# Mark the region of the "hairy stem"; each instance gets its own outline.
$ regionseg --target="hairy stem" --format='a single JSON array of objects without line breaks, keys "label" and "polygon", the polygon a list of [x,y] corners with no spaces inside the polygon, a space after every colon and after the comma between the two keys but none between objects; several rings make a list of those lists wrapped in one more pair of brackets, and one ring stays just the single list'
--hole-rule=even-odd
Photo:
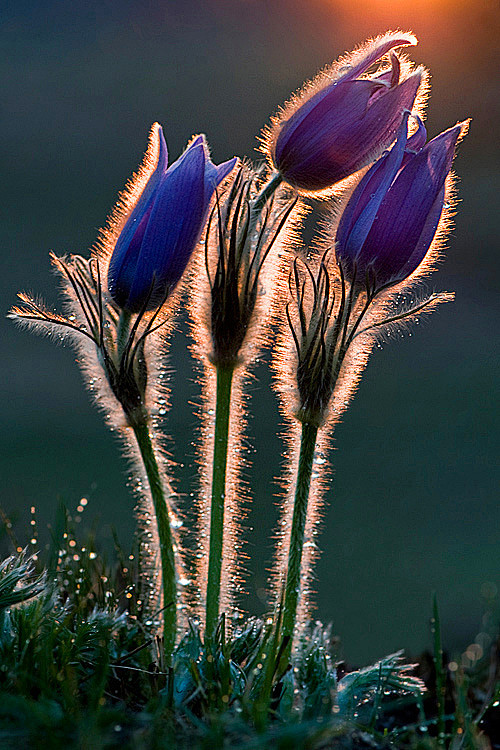
[{"label": "hairy stem", "polygon": [[253,200],[251,206],[251,214],[254,221],[256,221],[258,217],[261,213],[268,201],[273,195],[283,180],[282,176],[277,171],[271,175],[269,180],[262,188],[255,198]]},{"label": "hairy stem", "polygon": [[118,358],[120,359],[123,352],[128,339],[130,329],[131,317],[131,313],[123,309],[120,314],[118,325],[117,334],[117,348]]},{"label": "hairy stem", "polygon": [[166,660],[168,664],[174,648],[176,636],[177,610],[176,575],[174,548],[174,540],[171,528],[167,502],[163,483],[151,440],[146,420],[133,425],[134,432],[141,454],[150,487],[156,518],[160,549],[162,576],[164,627],[164,648]]},{"label": "hairy stem", "polygon": [[288,560],[283,611],[282,638],[289,637],[288,656],[291,651],[296,619],[296,615],[300,589],[301,567],[305,528],[314,454],[318,429],[316,425],[303,422],[299,459],[292,523],[288,556]]},{"label": "hairy stem", "polygon": [[234,370],[234,366],[226,365],[219,365],[217,370],[216,410],[215,425],[212,481],[209,558],[206,601],[206,634],[209,639],[215,634],[218,622],[223,551],[224,521],[224,512],[229,431],[231,390]]}]

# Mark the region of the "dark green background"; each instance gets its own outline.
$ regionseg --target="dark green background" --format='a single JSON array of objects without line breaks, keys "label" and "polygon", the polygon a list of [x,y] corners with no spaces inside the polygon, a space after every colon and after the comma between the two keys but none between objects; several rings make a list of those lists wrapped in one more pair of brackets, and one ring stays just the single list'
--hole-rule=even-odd
[{"label": "dark green background", "polygon": [[[374,3],[371,13],[357,14],[355,2],[232,0],[143,2],[94,0],[33,2],[4,0],[1,12],[0,76],[1,80],[1,277],[1,504],[10,514],[26,520],[30,504],[36,505],[43,522],[51,519],[59,497],[73,507],[82,495],[89,497],[88,519],[99,512],[103,526],[113,523],[126,544],[132,538],[133,500],[125,485],[125,467],[114,442],[84,390],[72,351],[20,331],[3,319],[19,288],[34,290],[56,305],[56,284],[49,270],[48,250],[86,252],[124,183],[141,159],[149,126],[155,119],[163,123],[172,159],[178,155],[193,132],[206,132],[216,162],[237,154],[255,156],[256,135],[279,104],[308,77],[345,50],[387,28],[411,28],[421,39],[411,56],[432,68],[433,84],[427,123],[431,136],[468,115],[474,120],[457,159],[461,204],[446,259],[431,283],[436,289],[457,290],[456,303],[442,307],[424,326],[374,352],[358,393],[335,437],[334,475],[321,543],[323,554],[318,569],[318,617],[333,621],[348,660],[361,664],[404,646],[414,653],[429,644],[428,625],[431,591],[436,589],[442,606],[445,640],[451,649],[463,649],[480,630],[482,584],[499,580],[498,444],[496,379],[498,360],[498,230],[499,4],[487,1],[388,4]],[[280,466],[279,418],[266,367],[260,366],[251,389],[250,437],[256,450],[249,476],[254,488],[248,550],[252,557],[249,608],[258,613],[272,546],[268,540],[275,516],[272,481]],[[197,420],[190,402],[199,396],[182,332],[172,345],[173,405],[167,421],[174,459],[186,465],[178,473],[180,490],[188,499],[195,477],[191,443]]]}]

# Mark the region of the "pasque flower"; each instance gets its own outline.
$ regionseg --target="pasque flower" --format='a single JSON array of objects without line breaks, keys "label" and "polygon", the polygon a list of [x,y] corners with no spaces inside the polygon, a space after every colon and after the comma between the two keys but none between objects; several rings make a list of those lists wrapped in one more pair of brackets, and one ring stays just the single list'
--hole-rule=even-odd
[{"label": "pasque flower", "polygon": [[237,162],[236,157],[217,166],[211,162],[204,135],[195,137],[182,155],[169,168],[167,148],[161,126],[156,126],[155,134],[158,139],[158,159],[157,164],[124,226],[117,240],[110,260],[108,272],[108,288],[113,301],[121,308],[133,313],[155,309],[175,287],[182,275],[205,225],[212,196],[216,187],[231,171]]},{"label": "pasque flower", "polygon": [[[405,110],[411,110],[420,87],[425,78],[424,68],[412,70],[405,62],[403,74],[400,60],[392,50],[398,47],[417,44],[414,35],[403,33],[387,33],[367,45],[319,76],[285,107],[281,115],[277,117],[267,139],[271,161],[286,182],[300,190],[311,192],[321,191],[351,175],[367,164],[394,140]],[[391,67],[368,77],[361,77],[373,63],[377,62],[390,51]]]},{"label": "pasque flower", "polygon": [[466,128],[467,123],[459,123],[426,143],[426,129],[419,119],[417,131],[408,139],[407,132],[408,113],[406,113],[396,142],[393,147],[372,166],[357,185],[341,217],[336,235],[336,253],[344,272],[349,279],[359,285],[367,284],[374,290],[386,285],[400,281],[411,275],[423,261],[435,236],[445,203],[446,183],[453,161],[457,141]]},{"label": "pasque flower", "polygon": [[[286,317],[274,355],[278,371],[290,377],[289,382],[278,383],[283,402],[301,424],[300,452],[292,459],[297,479],[290,487],[290,500],[285,506],[280,522],[282,533],[277,558],[275,580],[280,581],[283,618],[280,636],[289,639],[288,654],[292,647],[298,612],[303,619],[309,595],[321,485],[312,483],[314,478],[321,482],[321,471],[314,466],[317,448],[325,445],[325,429],[336,423],[353,394],[378,334],[390,331],[392,326],[411,321],[453,297],[448,294],[433,294],[423,299],[400,302],[393,284],[402,282],[418,268],[429,251],[443,212],[456,143],[466,124],[461,123],[442,133],[426,144],[426,131],[419,118],[413,135],[408,139],[408,121],[410,113],[405,111],[394,144],[363,176],[345,207],[336,232],[336,265],[332,256],[328,234],[324,233],[324,241],[328,243],[322,256],[303,260],[296,258],[290,272],[291,299],[286,308]],[[281,584],[285,564],[287,568],[285,583]]]}]

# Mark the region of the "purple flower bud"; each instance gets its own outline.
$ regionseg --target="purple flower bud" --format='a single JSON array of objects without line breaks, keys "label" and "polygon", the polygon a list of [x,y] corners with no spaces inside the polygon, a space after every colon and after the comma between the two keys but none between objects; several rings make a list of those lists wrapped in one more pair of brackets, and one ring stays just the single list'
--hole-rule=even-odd
[{"label": "purple flower bud", "polygon": [[406,63],[403,77],[399,58],[391,52],[391,69],[367,77],[359,78],[370,66],[396,47],[413,45],[418,42],[412,34],[389,33],[377,39],[338,64],[335,69],[326,70],[295,99],[288,105],[276,120],[268,138],[268,148],[273,165],[281,174],[284,180],[299,190],[311,192],[321,191],[339,182],[365,166],[394,141],[405,110],[411,110],[420,87],[426,77],[423,67],[412,71]]},{"label": "purple flower bud", "polygon": [[341,217],[336,234],[336,254],[346,276],[360,286],[368,282],[375,289],[403,280],[412,274],[424,259],[435,236],[445,203],[446,179],[450,172],[458,139],[465,131],[468,123],[460,123],[437,136],[426,144],[426,130],[419,117],[417,131],[408,139],[407,132],[408,112],[406,112],[396,143],[365,174],[352,194]]},{"label": "purple flower bud", "polygon": [[115,303],[121,308],[133,313],[155,309],[174,288],[180,279],[203,230],[208,214],[211,198],[216,187],[230,172],[236,164],[236,158],[217,166],[211,162],[204,135],[198,135],[181,156],[169,168],[167,149],[161,126],[155,125],[153,132],[158,141],[158,159],[155,167],[118,237],[110,260],[107,279],[109,292]]}]

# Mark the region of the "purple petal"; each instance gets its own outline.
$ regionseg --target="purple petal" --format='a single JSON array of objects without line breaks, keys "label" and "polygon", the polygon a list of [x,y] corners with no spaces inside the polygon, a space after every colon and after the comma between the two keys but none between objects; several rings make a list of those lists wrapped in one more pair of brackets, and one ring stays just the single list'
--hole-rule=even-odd
[{"label": "purple petal", "polygon": [[125,304],[135,273],[139,252],[152,209],[156,190],[166,174],[168,163],[168,151],[161,126],[158,126],[157,132],[158,142],[158,162],[121,232],[114,248],[108,271],[108,285],[113,297],[118,304]]},{"label": "purple petal", "polygon": [[217,166],[216,167],[216,186],[218,186],[229,173],[233,170],[236,165],[238,161],[238,157],[233,157],[233,158]]},{"label": "purple petal", "polygon": [[387,151],[366,173],[362,179],[357,185],[350,197],[348,202],[341,215],[336,234],[336,242],[338,255],[342,257],[345,255],[344,250],[350,233],[360,215],[369,201],[371,195],[376,192],[382,176],[385,170],[388,153]]},{"label": "purple petal", "polygon": [[370,101],[365,116],[355,125],[341,133],[342,138],[338,149],[342,148],[344,155],[344,167],[346,176],[353,173],[372,160],[375,154],[392,143],[396,137],[405,111],[411,111],[421,80],[421,73],[417,72],[394,88],[385,90],[382,96]]},{"label": "purple petal", "polygon": [[[145,299],[154,274],[156,283],[155,293],[150,304],[158,303],[157,296],[163,294],[166,286],[173,287],[181,276],[203,228],[205,150],[202,142],[189,147],[180,158],[168,171],[158,191],[144,237],[130,296],[132,300]],[[183,169],[178,169],[181,160]]]},{"label": "purple petal", "polygon": [[[346,176],[344,165],[346,159],[351,160],[352,148],[346,156],[344,143],[349,136],[349,132],[361,124],[364,117],[371,97],[377,88],[386,88],[381,84],[375,84],[368,80],[363,81],[348,81],[331,88],[328,93],[287,137],[287,129],[283,130],[276,143],[275,160],[280,170],[292,185],[296,181],[302,185],[306,184],[312,189],[333,183]],[[359,150],[359,126],[355,140],[355,155]],[[362,132],[362,137],[366,137],[366,132]]]},{"label": "purple petal", "polygon": [[214,165],[209,158],[207,161],[205,168],[205,203],[207,209],[215,189],[232,170],[238,161],[238,157],[233,157],[232,159],[219,165]]},{"label": "purple petal", "polygon": [[151,213],[154,201],[151,200],[131,239],[128,246],[123,243],[121,234],[113,253],[108,270],[108,287],[113,298],[119,306],[125,306],[128,300],[129,296],[134,280],[136,272],[137,264],[145,232]]},{"label": "purple petal", "polygon": [[420,237],[412,254],[406,263],[400,270],[398,274],[399,278],[406,278],[419,266],[425,257],[428,251],[437,230],[443,209],[446,186],[443,185],[434,202],[428,215],[422,230]]},{"label": "purple petal", "polygon": [[360,264],[369,265],[375,259],[378,283],[383,283],[394,277],[411,257],[418,245],[430,215],[436,212],[436,200],[441,193],[452,162],[455,144],[461,129],[459,125],[432,140],[417,154],[413,156],[401,170],[386,195],[377,214],[377,219],[373,224],[367,237],[360,256]]},{"label": "purple petal", "polygon": [[[331,108],[335,107],[335,89],[344,82],[351,82],[368,69],[371,65],[388,52],[396,47],[413,45],[418,42],[412,34],[398,36],[384,37],[371,49],[359,63],[351,68],[330,84],[325,86],[301,105],[291,116],[288,120],[282,123],[280,131],[274,150],[275,157],[278,162],[281,158],[279,141],[284,142],[289,132],[293,131],[295,137],[297,129],[309,114],[313,110],[328,96]],[[398,57],[394,55],[391,58],[391,70],[387,81],[392,87],[399,80],[400,66]],[[385,77],[387,73],[380,75],[380,82],[382,86],[386,84]],[[373,76],[370,80],[379,82],[377,76]]]},{"label": "purple petal", "polygon": [[[350,90],[350,84],[341,85],[334,83],[319,92],[295,112],[282,126],[275,145],[274,152],[275,159],[278,164],[283,164],[285,169],[294,158],[300,157],[301,149],[307,148],[308,136],[327,127],[329,133],[331,131],[330,120],[334,119],[338,120],[341,113],[341,108]],[[374,88],[366,81],[363,85],[368,89],[366,96],[366,105]]]},{"label": "purple petal", "polygon": [[184,168],[184,161],[189,159],[193,151],[202,148],[204,154],[208,155],[208,148],[206,144],[205,136],[202,134],[196,137],[188,146],[181,155],[168,169],[169,174],[177,170]]},{"label": "purple petal", "polygon": [[159,126],[157,131],[159,152],[157,164],[122,230],[114,252],[115,254],[119,244],[129,245],[146,210],[156,190],[159,183],[163,178],[166,172],[168,164],[168,151],[161,126]]},{"label": "purple petal", "polygon": [[[382,202],[401,165],[407,140],[407,126],[409,114],[406,111],[399,131],[397,141],[390,151],[371,168],[361,181],[358,195],[352,194],[353,207],[349,212],[345,212],[339,224],[339,232],[338,236],[340,249],[339,256],[354,260],[362,247],[370,230]],[[346,213],[349,226],[347,231],[341,226]]]},{"label": "purple petal", "polygon": [[404,46],[413,46],[417,44],[417,38],[410,34],[402,34],[399,36],[393,35],[389,37],[385,36],[381,38],[378,42],[365,56],[362,60],[347,71],[339,80],[353,80],[363,73],[375,62],[393,49]]},{"label": "purple petal", "polygon": [[186,150],[187,152],[188,150],[201,144],[203,144],[205,148],[207,146],[206,141],[206,137],[204,134],[200,134],[194,138],[191,142]]},{"label": "purple petal", "polygon": [[424,150],[427,152],[430,166],[434,174],[442,174],[447,175],[451,168],[455,152],[455,147],[463,129],[463,122],[458,124],[440,134],[427,143]]},{"label": "purple petal", "polygon": [[[380,96],[374,97],[370,100],[365,117],[362,124],[368,134],[374,133],[370,141],[370,145],[379,141],[389,145],[395,138],[401,124],[403,113],[407,111],[411,112],[413,107],[416,96],[422,80],[422,71],[417,71],[393,88],[385,89]],[[353,147],[352,135],[348,143]]]},{"label": "purple petal", "polygon": [[422,149],[425,145],[427,141],[427,132],[425,127],[421,119],[418,115],[414,116],[417,121],[418,126],[416,131],[409,137],[406,146],[406,152],[416,153]]},{"label": "purple petal", "polygon": [[[335,92],[335,107],[331,106],[329,98],[325,98],[290,137],[288,146],[281,162],[277,160],[277,165],[287,181],[305,189],[316,190],[335,183],[360,169],[372,160],[375,153],[379,152],[393,141],[401,124],[403,112],[411,109],[421,80],[421,75],[418,71],[393,89],[368,80],[350,81],[339,85]],[[373,100],[373,93],[381,89],[384,93]]]},{"label": "purple petal", "polygon": [[391,88],[395,87],[399,83],[401,67],[399,59],[395,53],[391,53],[390,59],[391,63],[391,68],[384,72],[371,77],[371,80],[382,83]]}]

